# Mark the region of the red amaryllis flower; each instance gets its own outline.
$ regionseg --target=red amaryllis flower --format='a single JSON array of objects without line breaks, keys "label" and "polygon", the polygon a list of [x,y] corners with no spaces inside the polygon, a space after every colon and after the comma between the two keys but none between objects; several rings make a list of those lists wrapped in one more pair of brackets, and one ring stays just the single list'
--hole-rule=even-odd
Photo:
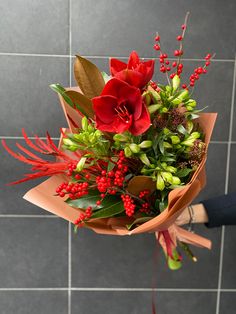
[{"label": "red amaryllis flower", "polygon": [[128,130],[134,135],[138,135],[144,132],[149,128],[150,124],[150,116],[148,111],[142,99],[141,94],[139,89],[130,85],[123,81],[113,78],[106,84],[100,96],[96,97],[92,99],[93,105],[94,110],[96,118],[96,126],[98,130],[117,133],[121,133]]},{"label": "red amaryllis flower", "polygon": [[126,63],[114,58],[110,58],[110,71],[112,75],[121,80],[125,81],[131,85],[141,88],[145,86],[151,79],[153,75],[154,71],[154,60],[142,61],[141,62],[138,55],[134,50],[130,55],[127,65]]}]

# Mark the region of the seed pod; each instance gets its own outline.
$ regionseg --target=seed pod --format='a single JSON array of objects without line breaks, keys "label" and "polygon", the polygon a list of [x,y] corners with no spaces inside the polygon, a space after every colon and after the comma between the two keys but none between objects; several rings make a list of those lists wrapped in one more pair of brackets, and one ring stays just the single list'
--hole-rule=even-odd
[{"label": "seed pod", "polygon": [[128,137],[126,135],[122,134],[115,134],[113,137],[114,140],[117,141],[124,142],[128,141]]},{"label": "seed pod", "polygon": [[164,180],[163,180],[162,176],[158,173],[157,177],[156,186],[157,190],[162,190],[160,191],[164,190],[165,186]]},{"label": "seed pod", "polygon": [[132,152],[130,148],[129,147],[125,147],[124,152],[126,157],[131,157],[132,156]]},{"label": "seed pod", "polygon": [[140,152],[140,148],[139,145],[133,143],[129,145],[130,150],[134,153],[139,153]]},{"label": "seed pod", "polygon": [[177,136],[175,135],[170,137],[172,142],[172,144],[176,144],[180,143],[180,138]]},{"label": "seed pod", "polygon": [[180,185],[181,183],[181,179],[180,181],[179,177],[175,176],[172,176],[172,184],[175,185]]},{"label": "seed pod", "polygon": [[77,172],[79,172],[83,170],[85,163],[87,159],[86,157],[82,157],[78,163],[76,169]]},{"label": "seed pod", "polygon": [[185,104],[192,107],[194,107],[192,108],[196,107],[196,101],[192,99],[189,99],[187,103]]},{"label": "seed pod", "polygon": [[156,112],[156,111],[162,107],[162,104],[154,104],[148,107],[148,109],[149,113],[152,114]]},{"label": "seed pod", "polygon": [[149,166],[150,164],[150,162],[146,154],[141,154],[139,157],[142,162],[146,165]]},{"label": "seed pod", "polygon": [[87,131],[88,127],[88,120],[86,116],[85,115],[82,119],[81,123],[82,127],[83,130],[86,131]]},{"label": "seed pod", "polygon": [[148,148],[152,147],[153,143],[151,142],[153,141],[147,140],[144,141],[139,144],[140,149],[141,148]]},{"label": "seed pod", "polygon": [[171,148],[172,148],[172,145],[168,142],[164,141],[163,144],[164,148],[168,148],[166,149]]},{"label": "seed pod", "polygon": [[178,169],[172,166],[167,166],[166,169],[168,172],[175,173],[177,170]]},{"label": "seed pod", "polygon": [[172,80],[172,84],[174,92],[176,90],[177,90],[180,84],[180,79],[178,75],[176,74]]},{"label": "seed pod", "polygon": [[171,173],[169,172],[161,172],[161,175],[164,180],[165,181],[169,183],[170,184],[172,184],[173,179],[172,181],[172,179],[173,177]]}]

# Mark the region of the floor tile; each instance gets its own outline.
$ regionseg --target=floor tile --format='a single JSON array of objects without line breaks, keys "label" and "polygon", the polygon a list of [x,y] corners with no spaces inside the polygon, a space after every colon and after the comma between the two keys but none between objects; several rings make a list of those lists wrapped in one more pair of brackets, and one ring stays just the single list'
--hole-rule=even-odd
[{"label": "floor tile", "polygon": [[58,0],[43,0],[41,1],[19,0],[13,1],[1,1],[0,8],[2,13],[0,37],[0,52],[30,53],[61,54],[67,54],[69,47],[69,10],[68,1]]},{"label": "floor tile", "polygon": [[[109,292],[72,292],[72,314],[78,314],[76,313],[85,314],[89,313],[92,314],[106,314],[110,313],[115,314],[121,313],[140,314],[152,313],[152,292]],[[215,310],[216,294],[207,292],[195,293],[189,292],[185,293],[179,292],[156,292],[156,313],[167,314],[178,312],[180,314],[199,313],[200,308],[202,314],[215,314]]]},{"label": "floor tile", "polygon": [[154,234],[143,234],[135,236],[126,237],[99,235],[87,230],[79,230],[78,235],[72,235],[72,286],[75,287],[138,287],[152,287],[154,279],[157,286],[163,288],[174,288],[178,287],[185,288],[216,288],[218,280],[219,252],[220,244],[220,229],[208,230],[203,226],[200,228],[196,228],[199,234],[209,238],[213,241],[213,249],[210,251],[193,247],[192,249],[198,258],[198,263],[193,263],[184,255],[184,263],[183,268],[175,272],[168,269],[161,249],[158,247],[158,252],[157,264],[154,258],[155,247],[155,239]]},{"label": "floor tile", "polygon": [[223,261],[222,282],[222,288],[227,289],[236,289],[236,279],[235,264],[234,262],[236,258],[236,248],[235,244],[236,240],[236,226],[227,226],[225,229],[224,253]]},{"label": "floor tile", "polygon": [[228,188],[229,192],[236,192],[236,144],[232,144],[231,147],[230,161],[229,176],[229,183]]},{"label": "floor tile", "polygon": [[133,0],[127,1],[123,0],[118,2],[114,0],[108,2],[104,0],[95,3],[93,0],[74,1],[72,3],[72,52],[86,55],[107,56],[126,56],[133,50],[137,50],[142,56],[156,56],[155,51],[153,49],[153,39],[157,30],[160,34],[162,39],[162,46],[165,52],[172,53],[178,46],[176,40],[176,36],[180,34],[182,24],[183,24],[185,13],[191,9],[188,31],[184,45],[187,57],[196,58],[204,57],[209,52],[217,52],[217,58],[234,58],[235,48],[235,43],[234,32],[228,31],[236,28],[234,13],[236,9],[235,2],[229,1],[226,6],[223,2],[211,0],[198,2],[192,1],[171,1],[149,0],[144,2],[140,0]]},{"label": "floor tile", "polygon": [[69,59],[42,57],[0,56],[0,67],[2,76],[1,85],[0,97],[1,101],[1,115],[0,136],[21,136],[21,129],[24,128],[29,135],[37,134],[40,136],[45,136],[47,130],[53,136],[58,137],[60,128],[66,126],[66,122],[56,94],[48,86],[53,83],[59,83],[64,86],[69,86]]},{"label": "floor tile", "polygon": [[5,292],[1,291],[0,294],[0,310],[1,314],[28,314],[26,313],[35,314],[68,314],[68,292],[48,291],[9,291]]},{"label": "floor tile", "polygon": [[15,218],[11,219],[7,218],[0,218],[0,225],[0,288],[23,288],[27,287],[31,288],[38,287],[42,288],[47,287],[66,287],[68,283],[68,245],[68,232],[67,230],[68,224],[64,221],[58,219],[42,218]]},{"label": "floor tile", "polygon": [[[0,214],[12,214],[16,215],[27,214],[35,215],[41,214],[45,214],[49,215],[50,213],[28,202],[22,198],[25,193],[32,188],[47,179],[46,177],[38,179],[15,185],[7,185],[10,183],[18,180],[23,178],[25,173],[30,173],[30,166],[19,161],[15,159],[10,155],[6,151],[0,143],[0,152],[1,156],[0,163],[1,174],[0,179]],[[9,139],[5,141],[9,147],[16,152],[19,152],[15,144],[17,142],[23,146],[28,148],[24,140]],[[56,145],[59,141],[54,141]],[[45,156],[42,157],[45,158]]]},{"label": "floor tile", "polygon": [[236,304],[236,293],[234,292],[235,293],[230,292],[230,293],[225,292],[221,292],[220,301],[220,314],[226,314],[224,313],[231,314],[235,314]]},{"label": "floor tile", "polygon": [[226,172],[227,152],[227,144],[210,144],[209,146],[207,162],[206,163],[206,169],[207,179],[205,188],[201,191],[199,195],[194,201],[194,203],[211,198],[225,194],[225,183],[226,177],[225,170]]}]

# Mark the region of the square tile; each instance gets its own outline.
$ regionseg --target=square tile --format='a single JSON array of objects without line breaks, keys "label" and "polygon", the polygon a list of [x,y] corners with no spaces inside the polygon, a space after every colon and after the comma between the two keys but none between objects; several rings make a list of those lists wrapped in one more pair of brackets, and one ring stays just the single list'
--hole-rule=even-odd
[{"label": "square tile", "polygon": [[15,1],[1,1],[0,7],[2,14],[1,22],[0,41],[1,52],[29,53],[62,54],[67,54],[69,49],[69,8],[68,1],[58,0],[45,0],[39,1],[23,0],[17,0]]},{"label": "square tile", "polygon": [[220,314],[226,314],[224,313],[231,314],[235,314],[236,304],[236,293],[231,292],[229,293],[225,292],[221,292],[220,301]]},{"label": "square tile", "polygon": [[68,293],[63,291],[64,292],[52,291],[6,291],[8,292],[0,291],[0,312],[3,314],[24,314],[28,313],[35,314],[67,314],[68,312],[67,306],[68,302]]},{"label": "square tile", "polygon": [[24,128],[29,135],[37,134],[40,136],[45,136],[47,130],[53,136],[59,137],[59,131],[61,127],[67,126],[63,112],[60,106],[57,94],[50,89],[49,85],[53,83],[59,83],[64,86],[69,86],[69,59],[60,58],[44,57],[4,56],[0,56],[0,67],[2,76],[0,96],[1,102],[1,115],[0,136],[21,136],[21,129]]},{"label": "square tile", "polygon": [[228,186],[229,192],[236,192],[236,144],[231,144],[230,164],[229,175],[229,184]]},{"label": "square tile", "polygon": [[[109,313],[116,314],[120,313],[141,314],[152,313],[152,292],[117,292],[108,291],[104,292],[72,292],[72,314],[78,314],[76,313],[85,314],[89,313],[92,314],[100,314]],[[202,292],[197,293],[189,292],[185,293],[181,292],[156,292],[156,313],[167,314],[178,312],[180,314],[188,314],[190,313],[195,314],[199,313],[199,308],[201,308],[201,314],[215,314],[216,293]]]},{"label": "square tile", "polygon": [[148,288],[152,287],[154,278],[158,287],[165,288],[216,288],[218,280],[219,254],[220,248],[220,229],[208,230],[203,226],[195,229],[197,233],[213,240],[213,249],[210,251],[193,247],[192,249],[198,258],[198,263],[193,263],[183,254],[184,259],[183,268],[177,271],[172,271],[168,269],[162,251],[158,245],[158,252],[157,264],[154,258],[156,243],[154,234],[144,234],[126,237],[98,235],[88,230],[79,230],[78,235],[72,235],[72,287],[119,287],[123,288],[136,287]]},{"label": "square tile", "polygon": [[205,1],[200,3],[195,1],[171,1],[149,0],[145,2],[141,0],[119,1],[107,1],[103,0],[96,3],[92,0],[74,1],[72,3],[72,52],[86,55],[107,56],[105,55],[122,56],[126,56],[133,50],[138,51],[140,55],[148,57],[157,55],[153,49],[153,39],[157,30],[160,34],[162,39],[162,47],[168,53],[172,53],[178,46],[176,40],[176,36],[180,34],[185,14],[191,7],[191,14],[185,44],[186,57],[197,58],[203,57],[209,52],[217,52],[217,58],[234,58],[235,48],[235,43],[234,32],[228,31],[235,28],[236,26],[234,13],[236,9],[235,1],[230,1],[226,6],[223,2],[211,0]]},{"label": "square tile", "polygon": [[[23,183],[9,186],[8,184],[23,178],[25,173],[31,173],[30,169],[30,165],[21,162],[15,159],[5,150],[0,143],[0,155],[1,153],[0,166],[1,171],[0,184],[1,187],[0,192],[0,214],[13,214],[17,215],[24,214],[45,214],[49,215],[50,213],[38,207],[27,201],[22,198],[25,193],[32,188],[47,179],[46,177],[37,179]],[[16,152],[20,152],[19,151],[16,146],[16,142],[27,148],[28,148],[24,140],[8,139],[7,138],[6,142],[9,147]],[[43,157],[42,155],[39,157],[45,158],[45,154]],[[53,142],[57,145],[58,141]]]},{"label": "square tile", "polygon": [[216,144],[210,143],[208,151],[208,157],[206,163],[206,170],[207,180],[206,185],[199,195],[194,201],[194,203],[211,198],[225,194],[225,183],[226,177],[225,170],[226,172],[227,152],[227,144]]},{"label": "square tile", "polygon": [[236,289],[236,273],[234,269],[235,268],[235,264],[234,262],[236,258],[236,248],[235,244],[236,238],[236,226],[227,226],[225,229],[224,253],[223,261],[222,282],[222,288],[227,289]]},{"label": "square tile", "polygon": [[0,225],[0,288],[33,288],[38,287],[42,288],[47,287],[67,287],[68,283],[68,223],[60,219],[40,218],[0,218]]}]

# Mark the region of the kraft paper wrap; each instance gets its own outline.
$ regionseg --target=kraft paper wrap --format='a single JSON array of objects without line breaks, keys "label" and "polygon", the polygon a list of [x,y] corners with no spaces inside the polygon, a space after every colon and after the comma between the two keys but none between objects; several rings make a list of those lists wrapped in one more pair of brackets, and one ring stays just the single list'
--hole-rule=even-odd
[{"label": "kraft paper wrap", "polygon": [[[162,246],[164,246],[160,238],[161,231],[168,230],[174,243],[176,243],[176,239],[191,244],[202,247],[211,248],[211,241],[188,231],[176,225],[175,221],[185,208],[192,203],[192,202],[206,184],[206,178],[205,169],[206,155],[188,184],[183,187],[172,190],[168,196],[168,206],[161,214],[137,227],[130,231],[124,226],[131,221],[129,217],[119,218],[95,219],[90,221],[86,226],[97,233],[115,235],[130,235],[144,233],[155,233],[159,239]],[[63,181],[67,181],[68,177],[61,175],[55,175],[45,181],[29,191],[24,195],[24,199],[48,211],[73,223],[78,217],[80,210],[71,207],[64,202],[65,199],[54,196],[56,187]],[[197,119],[205,135],[205,142],[208,147],[217,115],[216,113],[201,113],[199,118]],[[80,126],[81,117],[76,111],[67,104],[59,97],[64,112],[67,120],[70,131],[74,132],[74,128],[68,116]],[[71,89],[79,91],[78,87]]]}]

